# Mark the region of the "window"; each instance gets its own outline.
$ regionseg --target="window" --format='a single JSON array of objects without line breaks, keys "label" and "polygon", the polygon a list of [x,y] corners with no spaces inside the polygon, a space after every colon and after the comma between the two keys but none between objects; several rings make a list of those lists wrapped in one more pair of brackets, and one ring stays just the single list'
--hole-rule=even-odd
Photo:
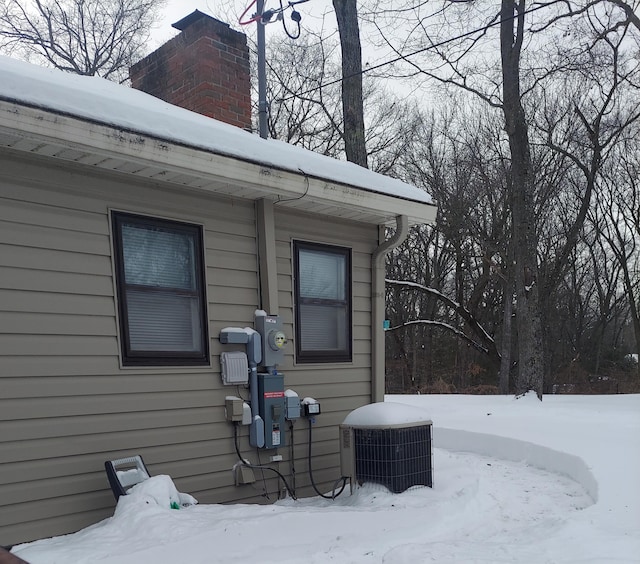
[{"label": "window", "polygon": [[351,317],[351,249],[312,243],[294,241],[295,298],[296,306],[296,358],[298,362],[347,362],[352,360]]},{"label": "window", "polygon": [[160,219],[114,212],[112,216],[122,355],[123,365],[205,365],[209,363],[202,229],[198,226]]}]

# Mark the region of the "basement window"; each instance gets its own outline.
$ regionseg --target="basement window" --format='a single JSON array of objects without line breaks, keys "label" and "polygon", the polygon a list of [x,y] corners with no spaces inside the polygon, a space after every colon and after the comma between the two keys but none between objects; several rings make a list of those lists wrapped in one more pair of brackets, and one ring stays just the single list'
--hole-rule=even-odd
[{"label": "basement window", "polygon": [[294,241],[294,261],[296,321],[296,361],[302,363],[339,362],[350,362],[352,359],[351,250],[347,248],[306,242]]},{"label": "basement window", "polygon": [[208,365],[209,361],[203,249],[203,231],[201,226],[144,216],[114,212],[112,216],[122,361],[125,366],[153,366]]}]

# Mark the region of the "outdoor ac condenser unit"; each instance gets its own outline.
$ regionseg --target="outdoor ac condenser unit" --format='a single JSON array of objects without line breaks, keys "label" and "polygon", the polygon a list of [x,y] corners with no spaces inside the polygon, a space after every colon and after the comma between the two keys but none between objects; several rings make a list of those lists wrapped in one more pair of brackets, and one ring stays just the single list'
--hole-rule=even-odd
[{"label": "outdoor ac condenser unit", "polygon": [[432,452],[432,422],[421,413],[412,421],[406,421],[406,406],[402,406],[403,410],[402,421],[395,421],[393,417],[381,416],[377,422],[375,417],[368,416],[362,417],[362,410],[389,412],[398,409],[391,407],[387,409],[373,406],[391,406],[387,404],[374,404],[360,408],[348,416],[340,427],[341,457],[342,476],[350,478],[352,486],[367,483],[382,484],[394,493],[400,493],[413,486],[420,485],[432,487],[433,483]]}]

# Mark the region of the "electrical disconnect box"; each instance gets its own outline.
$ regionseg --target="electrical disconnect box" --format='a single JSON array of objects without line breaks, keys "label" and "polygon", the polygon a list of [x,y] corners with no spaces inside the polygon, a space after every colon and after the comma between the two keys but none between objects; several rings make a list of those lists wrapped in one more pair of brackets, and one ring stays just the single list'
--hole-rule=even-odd
[{"label": "electrical disconnect box", "polygon": [[234,396],[227,396],[225,399],[225,412],[227,420],[233,422],[242,422],[243,418],[243,403],[242,399]]},{"label": "electrical disconnect box", "polygon": [[285,419],[292,421],[301,417],[301,405],[299,397],[297,393],[290,389],[285,390],[285,405],[286,409],[285,414]]},{"label": "electrical disconnect box", "polygon": [[285,445],[285,407],[284,378],[282,374],[276,374],[258,374],[258,394],[259,414],[264,422],[265,448],[277,448]]}]

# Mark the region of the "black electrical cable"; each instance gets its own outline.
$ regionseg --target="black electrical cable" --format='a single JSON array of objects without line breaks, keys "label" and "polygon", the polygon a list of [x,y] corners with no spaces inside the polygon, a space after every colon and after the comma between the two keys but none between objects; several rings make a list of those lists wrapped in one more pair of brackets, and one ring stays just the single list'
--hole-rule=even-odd
[{"label": "black electrical cable", "polygon": [[281,203],[294,201],[299,200],[303,198],[308,194],[310,186],[309,177],[305,171],[298,166],[298,170],[304,175],[306,184],[305,192],[301,195],[297,197],[281,199],[279,195],[277,200],[273,203],[274,206]]},{"label": "black electrical cable", "polygon": [[269,501],[271,501],[271,497],[270,497],[267,483],[267,479],[265,473],[264,468],[262,468],[262,463],[260,455],[260,449],[256,447],[256,454],[258,462],[258,466],[260,466],[260,474],[262,479],[263,489],[263,496]]},{"label": "black electrical cable", "polygon": [[290,2],[288,7],[292,9],[291,19],[297,24],[297,32],[295,35],[289,31],[286,24],[285,19],[282,15],[285,9],[283,6],[282,0],[280,0],[280,14],[283,28],[286,34],[289,38],[294,40],[299,38],[301,34],[301,23],[300,25],[301,18],[300,14],[292,8],[293,4]]},{"label": "black electrical cable", "polygon": [[292,482],[292,488],[295,494],[297,488],[296,483],[295,457],[294,448],[294,420],[289,420],[290,438],[290,463]]},{"label": "black electrical cable", "polygon": [[[518,12],[515,15],[494,21],[486,25],[458,35],[427,46],[406,54],[401,54],[394,58],[366,68],[358,72],[333,80],[323,83],[318,86],[305,91],[289,95],[279,99],[280,102],[288,101],[297,97],[302,97],[315,92],[323,88],[334,85],[359,75],[364,75],[381,68],[410,58],[414,56],[446,45],[455,41],[469,37],[477,33],[481,33],[499,25],[503,22],[512,21],[521,16]],[[550,4],[541,4],[527,9],[521,15],[527,15],[545,8]]]},{"label": "black electrical cable", "polygon": [[238,431],[237,431],[239,423],[234,421],[234,444],[237,455],[241,463],[245,466],[256,469],[268,470],[274,472],[282,481],[289,495],[295,500],[297,500],[297,498],[287,482],[285,477],[277,470],[271,467],[264,465],[255,465],[248,462],[244,459],[240,451],[238,443]]},{"label": "black electrical cable", "polygon": [[[312,459],[312,418],[308,418],[309,428],[309,438],[308,442],[309,446],[308,451],[308,466],[311,483],[314,490],[320,497],[333,500],[343,493],[344,489],[345,489],[348,478],[343,476],[334,482],[333,491],[331,496],[322,493],[316,485],[314,480],[311,461]],[[343,481],[340,491],[336,494],[335,492],[337,485],[341,480]]]}]

